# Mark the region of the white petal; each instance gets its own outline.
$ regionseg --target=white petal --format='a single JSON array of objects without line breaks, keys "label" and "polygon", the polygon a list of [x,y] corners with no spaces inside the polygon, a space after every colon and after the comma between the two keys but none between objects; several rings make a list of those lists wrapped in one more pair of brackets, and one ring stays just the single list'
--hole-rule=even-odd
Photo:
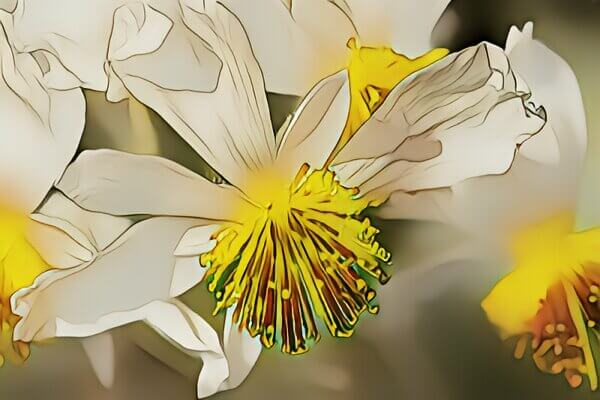
[{"label": "white petal", "polygon": [[523,156],[538,162],[555,164],[559,162],[563,163],[563,168],[580,168],[585,156],[587,133],[585,115],[582,98],[576,78],[572,70],[566,62],[542,43],[532,38],[533,24],[529,23],[523,27],[523,32],[519,32],[515,27],[511,28],[507,42],[507,50],[510,63],[531,89],[532,93],[531,101],[538,105],[543,105],[548,115],[547,129],[523,145],[520,152]]},{"label": "white petal", "polygon": [[[80,80],[83,87],[95,90],[107,90],[108,78],[105,68],[108,54],[116,59],[123,60],[134,54],[145,54],[146,69],[159,76],[163,83],[180,85],[184,83],[204,91],[210,91],[215,86],[219,71],[219,62],[205,47],[199,39],[190,33],[181,18],[181,9],[177,0],[153,0],[150,5],[145,1],[106,0],[93,3],[74,0],[56,0],[51,3],[41,0],[19,0],[12,18],[18,40],[16,44],[20,51],[30,51],[42,49],[55,55]],[[152,54],[160,48],[163,63],[154,62]],[[115,38],[109,49],[111,34]],[[127,34],[127,41],[122,36]],[[163,61],[168,61],[168,68]]]},{"label": "white petal", "polygon": [[134,56],[153,52],[161,46],[173,25],[169,18],[149,6],[149,5],[139,2],[123,6],[116,10],[114,16],[113,29],[108,51],[108,59],[112,61],[122,61]]},{"label": "white petal", "polygon": [[30,216],[32,221],[28,228],[27,237],[46,262],[55,268],[71,268],[90,261],[95,257],[99,250],[103,249],[123,233],[132,223],[129,219],[91,212],[82,209],[59,192],[53,191],[36,213]]},{"label": "white petal", "polygon": [[109,45],[107,71],[109,75],[108,100],[119,101],[130,96],[119,76],[129,75],[149,81],[161,88],[172,90],[187,90],[197,92],[211,92],[215,89],[221,68],[221,61],[207,46],[205,42],[199,37],[184,23],[182,11],[178,1],[162,0],[153,3],[153,7],[143,3],[128,3],[116,9],[112,23],[113,27]]},{"label": "white petal", "polygon": [[178,244],[174,252],[176,259],[170,291],[172,297],[178,296],[190,289],[198,282],[202,280],[206,269],[201,267],[199,256],[213,249],[216,245],[216,240],[211,239],[211,235],[219,228],[219,225],[212,224],[193,227],[188,230]]},{"label": "white petal", "polygon": [[186,351],[201,358],[204,363],[198,379],[197,388],[197,398],[205,398],[219,391],[222,384],[229,374],[228,361],[223,353],[217,334],[208,323],[182,303],[175,300],[171,302],[157,302],[149,304],[146,316],[146,322]]},{"label": "white petal", "polygon": [[[271,164],[274,157],[275,144],[261,72],[254,57],[244,30],[237,19],[220,4],[209,4],[205,10],[201,2],[181,0],[181,14],[186,25],[204,46],[204,50],[214,53],[222,63],[217,86],[209,91],[187,86],[181,87],[165,86],[160,77],[153,72],[158,64],[162,72],[170,63],[173,49],[153,53],[151,60],[145,55],[131,57],[124,61],[111,60],[110,67],[112,73],[117,76],[130,93],[159,114],[214,168],[231,183],[239,187],[243,186],[249,172]],[[166,69],[170,73],[178,67]],[[188,48],[179,51],[193,51]]]},{"label": "white petal", "polygon": [[395,50],[410,57],[419,56],[432,48],[431,39],[432,31],[443,12],[451,0],[428,0],[416,2],[412,0],[374,0],[370,1],[358,0],[337,0],[336,3],[347,5],[351,17],[358,32],[361,44],[371,46],[382,46],[391,47]]},{"label": "white petal", "polygon": [[[531,89],[533,102],[546,108],[547,122],[542,131],[531,140],[524,143],[521,148],[530,147],[525,154],[518,152],[513,165],[507,173],[501,176],[476,178],[454,185],[451,190],[436,190],[411,194],[395,192],[382,210],[382,215],[389,218],[418,218],[439,220],[451,223],[465,230],[490,239],[504,239],[507,235],[527,224],[574,207],[579,177],[584,156],[586,133],[584,113],[578,85],[572,71],[561,58],[539,42],[531,39],[531,27],[526,27],[523,34],[512,28],[507,47],[512,68],[519,74]],[[532,149],[537,154],[552,150],[547,144],[558,143],[558,163],[547,164],[548,158],[533,157]],[[549,140],[533,141],[537,136],[548,136]]]},{"label": "white petal", "polygon": [[112,336],[109,332],[105,332],[98,335],[82,339],[82,345],[90,361],[90,363],[100,382],[105,388],[111,388],[114,381],[115,358],[114,349],[114,344]]},{"label": "white petal", "polygon": [[231,218],[232,211],[247,204],[238,190],[227,185],[217,185],[171,161],[160,157],[136,155],[110,150],[84,151],[67,170],[57,186],[63,192],[84,208],[116,215],[146,214],[180,216],[199,216],[210,219],[225,220]]},{"label": "white petal", "polygon": [[502,50],[489,44],[482,44],[445,58],[397,86],[388,97],[383,105],[359,131],[335,160],[340,178],[347,185],[360,187],[363,194],[383,201],[394,191],[409,192],[450,186],[466,179],[478,176],[505,173],[511,166],[517,146],[539,131],[545,123],[543,114],[538,115],[525,103],[526,93],[518,92],[514,75]]},{"label": "white petal", "polygon": [[220,389],[227,390],[235,388],[243,382],[253,368],[257,361],[262,349],[262,345],[258,337],[252,338],[245,329],[240,331],[239,327],[233,325],[232,319],[233,311],[231,308],[227,310],[224,331],[224,341],[225,353],[229,363],[229,377],[223,384]]},{"label": "white petal", "polygon": [[38,277],[33,285],[16,293],[12,298],[14,312],[23,317],[15,329],[15,337],[26,341],[37,340],[57,336],[90,336],[127,323],[143,319],[142,307],[156,300],[167,300],[171,298],[170,292],[175,262],[174,250],[187,229],[199,224],[199,220],[179,218],[153,218],[138,223],[125,232],[118,240],[101,252],[93,262],[82,266],[65,270],[51,270]]},{"label": "white petal", "polygon": [[51,54],[39,52],[33,54],[16,52],[12,46],[14,38],[8,15],[1,11],[0,20],[4,27],[0,35],[0,66],[2,77],[0,84],[0,181],[3,195],[3,204],[28,212],[32,211],[45,196],[50,188],[63,172],[67,164],[72,158],[78,145],[83,130],[85,114],[85,103],[81,90],[72,86],[75,78]]},{"label": "white petal", "polygon": [[56,0],[51,3],[41,0],[18,0],[16,8],[12,16],[18,50],[23,51],[45,50],[60,59],[63,64],[78,77],[84,87],[96,90],[103,90],[106,86],[107,79],[103,69],[111,27],[111,22],[115,7],[120,1],[108,0],[91,5],[90,3],[76,0]]},{"label": "white petal", "polygon": [[296,111],[284,135],[277,154],[277,168],[283,170],[293,178],[303,163],[308,163],[311,167],[318,168],[322,167],[337,143],[345,126],[350,105],[350,98],[348,76],[346,70],[322,80],[307,96]]},{"label": "white petal", "polygon": [[292,1],[270,0],[256,0],[250,1],[224,0],[223,3],[239,17],[247,32],[254,50],[265,75],[267,91],[304,96],[320,80],[345,68],[348,57],[346,45],[348,39],[356,36],[356,32],[344,6],[340,6],[339,1],[313,0]]}]

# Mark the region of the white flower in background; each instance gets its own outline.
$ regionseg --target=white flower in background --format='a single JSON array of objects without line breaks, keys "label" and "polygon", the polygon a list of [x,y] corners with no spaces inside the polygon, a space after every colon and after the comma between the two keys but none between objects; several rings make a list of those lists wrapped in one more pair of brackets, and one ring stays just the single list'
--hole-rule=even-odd
[{"label": "white flower in background", "polygon": [[[578,232],[573,228],[579,185],[586,148],[586,127],[584,107],[576,77],[567,63],[542,43],[533,39],[533,23],[527,23],[522,31],[513,26],[507,38],[506,51],[511,65],[527,83],[532,91],[531,102],[543,105],[547,116],[547,123],[537,135],[522,145],[510,170],[504,176],[475,178],[456,184],[451,189],[409,194],[396,192],[381,209],[381,216],[392,219],[406,217],[441,221],[468,233],[471,241],[479,252],[469,255],[486,263],[486,267],[497,267],[497,260],[503,265],[499,276],[505,275],[481,304],[491,322],[497,326],[503,339],[518,338],[514,356],[521,358],[530,353],[535,365],[543,372],[564,375],[571,387],[581,386],[586,376],[592,390],[597,388],[598,320],[597,291],[600,283],[597,266],[600,243],[597,229]],[[373,343],[381,343],[381,337],[393,336],[403,322],[395,314],[374,331]],[[395,280],[382,295],[382,302],[410,306]],[[432,266],[445,264],[451,260],[434,256],[429,262]],[[380,353],[395,357],[386,345]],[[455,259],[466,255],[454,253]]]},{"label": "white flower in background", "polygon": [[[384,48],[364,47],[350,40],[350,67],[321,80],[309,93],[284,129],[275,136],[269,116],[263,79],[244,30],[236,17],[218,3],[195,1],[107,4],[107,9],[94,10],[110,28],[86,27],[85,32],[66,21],[57,23],[43,18],[43,5],[16,8],[13,22],[22,34],[23,49],[49,48],[90,88],[96,82],[112,101],[132,96],[161,115],[224,179],[218,185],[167,160],[106,150],[84,152],[66,172],[58,187],[83,208],[118,215],[157,215],[135,225],[104,252],[105,256],[82,268],[48,272],[12,298],[21,318],[15,336],[24,341],[54,337],[88,337],[133,321],[145,320],[186,350],[201,355],[205,363],[198,384],[199,397],[239,385],[257,360],[262,345],[251,336],[260,337],[263,345],[296,354],[305,351],[318,339],[321,321],[332,335],[342,337],[351,335],[363,311],[376,311],[369,275],[385,282],[389,254],[374,240],[378,230],[359,214],[367,207],[378,207],[394,193],[414,193],[448,187],[472,177],[507,172],[517,148],[545,125],[545,116],[528,104],[529,90],[511,68],[503,50],[486,43],[444,57],[446,51],[435,50],[413,60]],[[180,302],[171,300],[203,280],[205,273],[219,310],[227,310],[224,353],[212,328]],[[80,3],[65,1],[73,15],[92,11]]]},{"label": "white flower in background", "polygon": [[[75,77],[64,68],[54,56],[45,52],[19,53],[13,47],[14,32],[6,27],[0,34],[0,70],[2,77],[0,84],[0,290],[0,365],[7,359],[16,362],[22,361],[29,356],[29,347],[22,343],[12,343],[12,330],[18,318],[11,312],[9,298],[17,290],[32,283],[37,275],[54,265],[51,260],[40,257],[40,246],[48,245],[39,234],[48,229],[43,222],[37,222],[36,214],[30,215],[38,207],[53,185],[58,180],[73,157],[83,131],[85,107],[82,92],[77,87]],[[0,10],[0,23],[6,22],[8,15]],[[70,118],[62,118],[67,113]]]}]

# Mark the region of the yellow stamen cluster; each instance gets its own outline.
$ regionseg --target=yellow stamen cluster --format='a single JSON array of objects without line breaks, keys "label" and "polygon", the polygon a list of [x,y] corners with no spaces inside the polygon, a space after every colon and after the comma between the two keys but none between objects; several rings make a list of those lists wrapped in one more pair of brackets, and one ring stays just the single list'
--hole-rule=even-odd
[{"label": "yellow stamen cluster", "polygon": [[257,207],[255,212],[245,215],[242,224],[229,223],[213,235],[217,242],[216,248],[201,257],[201,263],[207,267],[208,289],[215,294],[217,301],[215,313],[234,306],[233,321],[254,336],[260,335],[263,345],[270,348],[280,341],[282,351],[291,354],[302,354],[320,337],[314,315],[324,322],[331,334],[336,337],[350,337],[364,311],[377,312],[377,307],[371,304],[376,294],[369,286],[368,279],[373,278],[384,284],[389,278],[380,265],[390,263],[390,254],[375,240],[378,230],[371,225],[368,218],[359,219],[359,214],[370,204],[357,197],[357,189],[343,187],[329,170],[311,170],[305,165],[288,188],[264,187],[264,191],[270,192],[272,200]]},{"label": "yellow stamen cluster", "polygon": [[11,313],[10,298],[18,289],[31,285],[37,276],[49,268],[32,246],[28,242],[25,237],[27,218],[7,211],[0,211],[0,366],[7,359],[14,363],[21,363],[29,357],[29,348],[27,344],[20,342],[12,342],[13,329],[18,321],[18,317]]},{"label": "yellow stamen cluster", "polygon": [[571,232],[573,221],[571,214],[563,214],[521,231],[514,239],[513,254],[517,263],[515,269],[498,283],[482,304],[489,317],[500,329],[504,337],[519,336],[514,356],[521,359],[530,343],[533,360],[540,370],[552,374],[563,374],[572,387],[579,387],[587,376],[591,390],[597,389],[598,379],[595,354],[600,350],[600,332],[598,324],[600,320],[600,307],[598,302],[600,287],[600,230],[596,229],[575,233]]}]

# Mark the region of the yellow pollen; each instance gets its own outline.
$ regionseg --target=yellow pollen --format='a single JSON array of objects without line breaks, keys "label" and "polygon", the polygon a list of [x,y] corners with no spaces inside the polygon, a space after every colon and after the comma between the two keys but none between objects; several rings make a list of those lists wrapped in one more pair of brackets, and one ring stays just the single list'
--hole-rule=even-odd
[{"label": "yellow pollen", "polygon": [[[253,336],[260,336],[264,346],[270,348],[279,342],[283,353],[299,354],[307,351],[320,337],[315,316],[323,321],[331,334],[336,337],[347,337],[351,336],[363,312],[377,313],[377,307],[370,303],[376,295],[367,282],[369,278],[385,283],[389,278],[381,266],[390,265],[390,255],[375,239],[378,232],[367,218],[360,219],[359,215],[369,206],[368,202],[358,197],[356,189],[343,187],[328,169],[312,170],[305,164],[284,191],[278,181],[261,180],[260,189],[247,191],[260,199],[250,198],[259,205],[252,211],[244,210],[238,219],[241,223],[228,223],[213,235],[218,243],[212,251],[201,256],[201,264],[207,268],[208,289],[215,294],[217,301],[214,313],[234,306],[233,319],[240,329],[245,329]],[[271,199],[265,198],[264,193],[271,194]]]},{"label": "yellow pollen", "polygon": [[29,357],[29,348],[27,344],[20,342],[12,342],[13,330],[19,318],[11,313],[10,298],[17,290],[31,285],[37,276],[49,268],[32,246],[28,242],[25,237],[25,230],[27,221],[26,217],[7,211],[0,211],[0,366],[7,359],[14,363],[21,363]]},{"label": "yellow pollen", "polygon": [[329,158],[328,163],[332,161],[337,154],[349,140],[380,106],[393,88],[410,75],[434,63],[448,54],[448,50],[441,48],[434,49],[417,58],[412,59],[396,52],[392,48],[382,47],[374,47],[360,46],[355,38],[351,38],[347,45],[350,50],[350,55],[347,69],[350,87],[350,109],[345,128],[336,147]]}]

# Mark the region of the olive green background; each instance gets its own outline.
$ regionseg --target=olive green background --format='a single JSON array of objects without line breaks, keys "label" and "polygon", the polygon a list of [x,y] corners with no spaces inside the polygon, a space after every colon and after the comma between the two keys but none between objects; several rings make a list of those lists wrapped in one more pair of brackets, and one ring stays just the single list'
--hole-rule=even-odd
[{"label": "olive green background", "polygon": [[[366,318],[353,339],[338,341],[325,339],[308,355],[290,358],[273,351],[264,352],[252,374],[239,389],[217,395],[214,399],[440,399],[444,400],[493,399],[593,399],[600,394],[590,394],[586,387],[571,391],[563,379],[539,373],[530,360],[516,361],[512,358],[512,346],[500,341],[479,307],[479,302],[507,266],[469,262],[445,264],[432,271],[411,270],[414,261],[452,245],[445,228],[432,224],[409,222],[394,226],[381,222],[385,233],[384,242],[403,241],[402,250],[395,260],[396,275],[380,296],[382,310],[379,316]],[[600,2],[589,0],[456,0],[446,14],[436,33],[438,44],[456,50],[486,39],[502,46],[511,23],[520,25],[529,20],[535,21],[534,34],[569,61],[579,80],[588,117],[589,149],[579,209],[579,226],[600,224],[599,180],[600,161]],[[128,400],[175,400],[195,398],[195,380],[202,363],[179,352],[140,323],[114,331],[117,350],[117,367],[114,388],[106,391],[99,385],[78,341],[60,340],[34,348],[32,358],[23,366],[5,365],[0,371],[0,399],[15,400],[43,399]],[[161,154],[200,172],[206,172],[207,168],[182,141],[154,114],[149,121],[157,134],[151,134],[143,125],[131,130],[127,116],[138,106],[125,103],[107,105],[100,93],[88,92],[88,121],[82,148],[112,147],[134,152]],[[202,286],[186,295],[185,300],[217,326],[223,322],[208,316],[212,301]],[[270,94],[271,110],[276,127],[297,102],[296,98]],[[393,297],[395,302],[384,301]]]}]

